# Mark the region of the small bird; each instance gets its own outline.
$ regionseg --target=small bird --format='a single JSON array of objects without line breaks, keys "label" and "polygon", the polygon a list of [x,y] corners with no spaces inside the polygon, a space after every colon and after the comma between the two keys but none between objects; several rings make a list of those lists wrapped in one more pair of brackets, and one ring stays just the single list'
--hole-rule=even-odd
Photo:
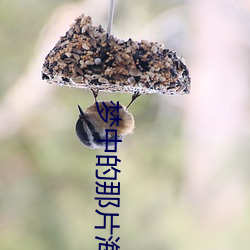
[{"label": "small bird", "polygon": [[[117,130],[117,134],[116,139],[121,140],[127,135],[132,133],[134,129],[134,119],[131,113],[129,113],[127,109],[131,103],[126,107],[119,103],[119,109],[112,110],[110,109],[107,110],[107,123],[102,119],[98,111],[97,106],[98,104],[99,110],[106,110],[106,107],[111,107],[114,105],[108,101],[96,101],[97,93],[92,90],[95,99],[95,103],[86,109],[85,113],[78,104],[79,113],[79,117],[76,124],[76,133],[80,141],[87,147],[92,149],[105,148],[106,144],[106,141],[97,141],[100,140],[106,140],[106,129]],[[108,139],[115,139],[115,134],[116,133],[112,132],[108,134]],[[113,117],[120,117],[119,124],[118,124],[111,119]],[[114,142],[109,142],[110,146],[114,145]]]}]

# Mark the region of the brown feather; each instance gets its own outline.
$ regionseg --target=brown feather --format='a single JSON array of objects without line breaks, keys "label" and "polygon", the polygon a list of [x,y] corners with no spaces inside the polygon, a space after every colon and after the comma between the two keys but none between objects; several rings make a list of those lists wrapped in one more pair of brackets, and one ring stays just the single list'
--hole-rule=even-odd
[{"label": "brown feather", "polygon": [[[122,120],[119,121],[118,127],[116,122],[115,121],[111,128],[110,124],[114,121],[109,119],[113,117],[113,114],[116,118],[118,114],[116,109],[111,115],[111,112],[109,111],[113,111],[113,109],[108,111],[108,121],[106,122],[101,118],[98,112],[97,107],[95,102],[94,104],[87,108],[85,113],[88,117],[90,121],[94,122],[97,130],[100,131],[106,129],[116,129],[118,135],[127,135],[132,133],[134,129],[134,123],[135,125],[134,119],[131,113],[128,112],[125,107],[121,104],[118,104],[123,108],[119,109],[119,116]],[[105,116],[106,109],[102,102],[105,102],[106,106],[109,107],[114,107],[111,102],[104,101],[99,101],[98,103],[100,111],[102,108],[103,110],[103,115],[105,118]]]}]

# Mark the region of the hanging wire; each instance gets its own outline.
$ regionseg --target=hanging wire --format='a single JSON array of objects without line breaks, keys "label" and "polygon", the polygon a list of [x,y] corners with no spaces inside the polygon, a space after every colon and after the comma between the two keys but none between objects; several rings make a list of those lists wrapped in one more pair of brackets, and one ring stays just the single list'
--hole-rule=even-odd
[{"label": "hanging wire", "polygon": [[112,25],[113,21],[114,11],[115,4],[115,0],[110,0],[110,4],[108,16],[108,20],[107,31],[108,34],[111,34]]}]

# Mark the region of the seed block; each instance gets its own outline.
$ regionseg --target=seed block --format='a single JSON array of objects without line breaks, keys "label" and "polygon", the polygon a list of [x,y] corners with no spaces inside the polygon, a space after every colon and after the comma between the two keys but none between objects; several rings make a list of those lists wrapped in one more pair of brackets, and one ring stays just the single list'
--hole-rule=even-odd
[{"label": "seed block", "polygon": [[101,26],[93,26],[91,17],[82,15],[75,20],[75,22],[67,32],[65,36],[62,36],[55,46],[46,57],[43,65],[42,74],[42,78],[52,84],[104,91],[111,92],[149,94],[155,93],[164,94],[188,94],[190,90],[190,81],[189,72],[182,57],[178,56],[175,52],[165,48],[156,42],[151,42],[143,40],[138,42],[132,40],[124,41],[108,34]]}]

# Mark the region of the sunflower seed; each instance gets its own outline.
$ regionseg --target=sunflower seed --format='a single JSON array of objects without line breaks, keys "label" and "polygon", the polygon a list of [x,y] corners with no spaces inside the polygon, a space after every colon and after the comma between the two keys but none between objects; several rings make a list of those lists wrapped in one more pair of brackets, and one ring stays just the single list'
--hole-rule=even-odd
[{"label": "sunflower seed", "polygon": [[83,49],[85,50],[89,50],[90,48],[87,44],[83,43],[82,46]]},{"label": "sunflower seed", "polygon": [[78,61],[80,60],[80,56],[77,54],[73,53],[74,58]]},{"label": "sunflower seed", "polygon": [[84,34],[87,30],[88,27],[87,26],[83,26],[81,30],[81,33]]},{"label": "sunflower seed", "polygon": [[130,68],[129,70],[129,74],[132,76],[141,76],[142,74],[140,71],[134,68]]},{"label": "sunflower seed", "polygon": [[135,78],[133,77],[129,77],[128,79],[128,83],[131,84],[135,84]]},{"label": "sunflower seed", "polygon": [[60,59],[57,61],[60,66],[66,66],[67,64],[61,59]]},{"label": "sunflower seed", "polygon": [[153,45],[151,48],[151,51],[155,54],[156,54],[158,50],[157,46]]},{"label": "sunflower seed", "polygon": [[69,64],[76,61],[74,60],[76,59],[71,58],[67,58],[63,60],[65,62],[63,63]]},{"label": "sunflower seed", "polygon": [[101,83],[108,84],[110,82],[105,78],[102,77],[97,80]]},{"label": "sunflower seed", "polygon": [[72,80],[77,83],[82,83],[84,79],[82,76],[78,76],[76,77],[72,77]]},{"label": "sunflower seed", "polygon": [[68,52],[66,52],[65,54],[69,59],[71,57],[72,53]]},{"label": "sunflower seed", "polygon": [[128,81],[129,84],[135,84],[136,82],[134,77],[129,77],[127,81]]},{"label": "sunflower seed", "polygon": [[148,47],[150,47],[150,42],[146,40],[143,40],[140,42]]},{"label": "sunflower seed", "polygon": [[94,79],[98,79],[102,76],[101,75],[96,74],[92,75],[91,79],[92,77],[93,81]]},{"label": "sunflower seed", "polygon": [[149,76],[147,75],[143,75],[139,78],[143,81],[149,81]]},{"label": "sunflower seed", "polygon": [[75,72],[79,74],[79,75],[83,75],[83,72],[79,67],[75,66],[74,68]]},{"label": "sunflower seed", "polygon": [[80,29],[79,25],[75,25],[75,30],[78,35],[80,33]]},{"label": "sunflower seed", "polygon": [[86,63],[84,64],[89,65],[94,65],[94,62],[90,60],[88,60],[84,62]]},{"label": "sunflower seed", "polygon": [[149,71],[148,70],[147,74],[152,80],[154,77],[154,73]]}]

